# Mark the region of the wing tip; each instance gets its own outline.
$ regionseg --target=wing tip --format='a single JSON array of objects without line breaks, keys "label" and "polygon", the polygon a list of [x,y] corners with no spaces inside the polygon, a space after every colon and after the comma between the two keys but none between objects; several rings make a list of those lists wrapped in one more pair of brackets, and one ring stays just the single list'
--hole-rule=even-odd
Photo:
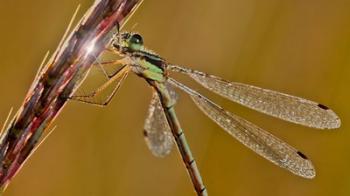
[{"label": "wing tip", "polygon": [[312,163],[307,156],[300,151],[298,151],[296,152],[299,157],[303,159],[304,165],[301,170],[297,175],[298,175],[305,178],[310,179],[311,179],[315,178],[316,174],[316,172]]},{"label": "wing tip", "polygon": [[289,160],[284,163],[286,164],[280,165],[281,167],[286,169],[293,174],[300,177],[307,179],[312,179],[316,177],[316,171],[311,160],[309,160],[307,156],[300,151],[295,151],[295,154],[291,156]]},{"label": "wing tip", "polygon": [[333,124],[333,128],[332,126],[331,129],[335,129],[340,128],[341,124],[341,121],[339,117],[338,117],[334,120]]},{"label": "wing tip", "polygon": [[307,170],[302,177],[306,178],[307,179],[314,179],[316,176],[316,171],[311,161],[309,160],[308,159],[308,164],[309,168],[307,168]]},{"label": "wing tip", "polygon": [[339,117],[333,110],[329,109],[327,111],[330,117],[328,122],[326,123],[324,127],[321,128],[325,129],[336,129],[340,127],[341,125],[341,119]]},{"label": "wing tip", "polygon": [[311,179],[310,180],[315,178],[316,176],[316,170],[315,172],[314,168],[313,168],[309,170],[305,176],[305,174],[301,176],[307,179]]},{"label": "wing tip", "polygon": [[293,172],[295,174],[306,179],[314,179],[316,176],[316,171],[311,161],[307,159],[305,160],[305,164],[303,168],[295,173]]},{"label": "wing tip", "polygon": [[316,113],[316,119],[313,120],[313,122],[306,122],[301,123],[302,125],[307,126],[314,128],[321,129],[336,129],[340,127],[341,125],[341,121],[339,117],[333,110],[326,106],[322,104],[318,103],[317,105],[318,109]]}]

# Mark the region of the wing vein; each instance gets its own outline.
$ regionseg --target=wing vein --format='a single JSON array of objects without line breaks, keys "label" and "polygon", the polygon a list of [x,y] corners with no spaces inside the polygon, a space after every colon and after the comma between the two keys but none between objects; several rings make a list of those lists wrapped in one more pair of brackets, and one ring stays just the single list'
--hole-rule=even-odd
[{"label": "wing vein", "polygon": [[258,154],[275,164],[290,171],[295,174],[307,178],[313,178],[315,175],[315,171],[311,161],[307,159],[307,157],[293,147],[252,123],[225,110],[207,98],[195,91],[180,83],[173,79],[169,78],[168,82],[189,94],[192,99],[199,108],[211,119],[217,124],[240,142]]},{"label": "wing vein", "polygon": [[230,82],[218,77],[194,70],[170,64],[169,69],[173,71],[183,73],[189,76],[204,87],[213,92],[225,98],[255,110],[287,121],[306,126],[322,129],[331,129],[338,128],[341,123],[339,117],[329,108],[321,104],[298,97],[274,91],[236,82]]}]

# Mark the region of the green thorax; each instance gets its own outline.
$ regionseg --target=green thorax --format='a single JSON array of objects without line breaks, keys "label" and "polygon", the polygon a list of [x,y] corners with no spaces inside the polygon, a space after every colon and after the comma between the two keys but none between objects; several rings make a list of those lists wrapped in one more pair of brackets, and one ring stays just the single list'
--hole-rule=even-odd
[{"label": "green thorax", "polygon": [[123,56],[127,57],[131,60],[131,64],[133,67],[133,71],[138,75],[146,79],[147,80],[151,80],[159,82],[164,82],[166,78],[166,63],[162,58],[146,49],[143,44],[143,38],[138,34],[125,32],[118,35],[116,41],[112,44],[118,52]]},{"label": "green thorax", "polygon": [[163,60],[156,56],[150,53],[141,52],[143,53],[139,58],[138,56],[139,54],[134,55],[135,65],[133,66],[138,66],[137,70],[141,73],[137,73],[146,79],[160,82],[164,82],[166,78],[165,69],[166,64]]}]

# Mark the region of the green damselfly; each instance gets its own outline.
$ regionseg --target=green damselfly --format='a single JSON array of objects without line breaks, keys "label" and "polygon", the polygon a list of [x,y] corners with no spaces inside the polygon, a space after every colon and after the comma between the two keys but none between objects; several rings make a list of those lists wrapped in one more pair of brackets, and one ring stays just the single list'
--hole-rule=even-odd
[{"label": "green damselfly", "polygon": [[[73,96],[71,99],[103,106],[108,105],[129,73],[132,72],[145,79],[153,90],[153,94],[144,127],[144,132],[146,143],[154,155],[161,157],[166,156],[171,150],[174,139],[191,179],[197,195],[208,195],[195,161],[177,117],[174,108],[177,98],[173,87],[180,89],[189,95],[197,106],[212,120],[236,139],[255,152],[273,163],[299,176],[306,178],[313,178],[316,172],[310,160],[301,152],[257,126],[227,111],[204,96],[172,78],[170,73],[175,72],[187,75],[207,89],[232,101],[266,114],[291,122],[305,126],[321,129],[331,129],[338,128],[341,123],[337,115],[329,108],[321,104],[301,98],[270,90],[260,88],[245,84],[226,81],[218,77],[180,66],[170,64],[156,54],[146,49],[143,44],[143,39],[139,34],[126,32],[116,34],[109,49],[122,58],[111,63],[121,65],[120,69],[110,76],[103,67],[108,64],[112,62],[97,63],[109,80],[95,91],[90,94],[79,96]],[[114,82],[116,82],[113,92],[108,96],[105,102],[99,103],[90,100],[101,92]]]}]

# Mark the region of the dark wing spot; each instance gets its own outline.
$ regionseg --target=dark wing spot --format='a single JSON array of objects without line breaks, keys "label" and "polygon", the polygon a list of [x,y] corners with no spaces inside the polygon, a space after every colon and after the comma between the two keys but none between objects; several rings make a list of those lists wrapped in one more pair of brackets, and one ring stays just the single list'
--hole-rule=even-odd
[{"label": "dark wing spot", "polygon": [[303,152],[297,151],[297,154],[304,159],[308,160],[306,159],[308,159],[307,156],[302,153]]},{"label": "dark wing spot", "polygon": [[143,132],[144,137],[148,137],[148,133],[145,129]]},{"label": "dark wing spot", "polygon": [[326,110],[330,109],[328,107],[322,104],[318,104],[318,107],[322,109]]}]

